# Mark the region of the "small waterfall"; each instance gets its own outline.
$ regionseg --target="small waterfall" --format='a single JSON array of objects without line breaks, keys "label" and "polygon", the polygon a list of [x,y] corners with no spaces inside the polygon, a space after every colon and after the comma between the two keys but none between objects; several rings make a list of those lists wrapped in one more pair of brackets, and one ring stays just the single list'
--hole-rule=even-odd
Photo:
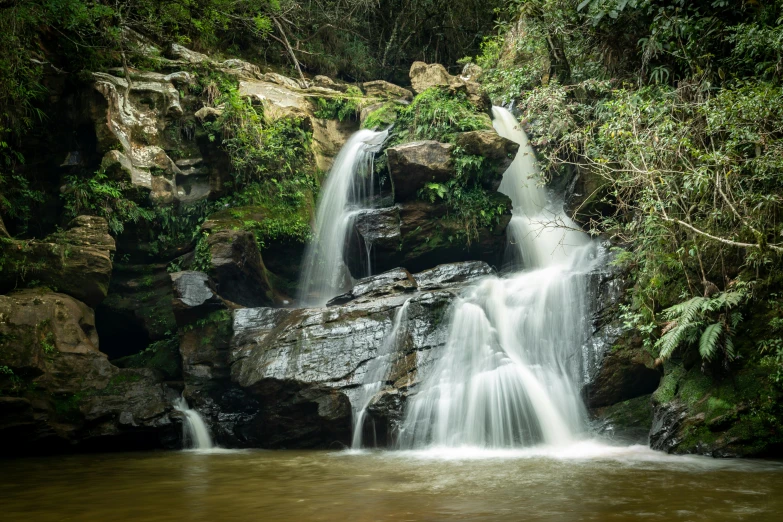
[{"label": "small waterfall", "polygon": [[196,410],[190,409],[185,399],[181,397],[175,401],[173,405],[175,409],[183,414],[185,418],[185,422],[183,425],[183,432],[185,443],[192,449],[205,450],[215,448],[207,427],[204,421],[200,415]]},{"label": "small waterfall", "polygon": [[526,446],[541,443],[559,446],[572,442],[586,427],[586,412],[578,391],[581,369],[580,348],[590,332],[586,274],[596,261],[596,244],[547,198],[546,191],[540,186],[533,151],[517,121],[508,110],[494,107],[494,126],[499,134],[520,144],[519,152],[504,175],[500,190],[512,199],[513,214],[508,233],[512,256],[525,269],[506,277],[488,277],[469,288],[452,308],[447,342],[443,352],[423,380],[417,394],[409,398],[399,436],[399,446],[406,448],[467,445],[494,448]]},{"label": "small waterfall", "polygon": [[406,333],[407,313],[410,298],[396,311],[390,333],[384,341],[378,353],[377,357],[371,360],[365,373],[362,386],[358,394],[352,402],[354,406],[353,417],[353,426],[352,449],[360,449],[362,445],[363,431],[367,410],[373,398],[383,387],[391,369],[393,355],[400,344],[404,341]]},{"label": "small waterfall", "polygon": [[388,131],[360,130],[354,134],[342,148],[328,174],[319,199],[316,215],[314,236],[305,253],[300,286],[300,301],[307,306],[322,306],[331,298],[350,289],[352,277],[342,257],[354,219],[362,203],[371,198],[374,185],[373,172],[374,155],[388,138]]}]

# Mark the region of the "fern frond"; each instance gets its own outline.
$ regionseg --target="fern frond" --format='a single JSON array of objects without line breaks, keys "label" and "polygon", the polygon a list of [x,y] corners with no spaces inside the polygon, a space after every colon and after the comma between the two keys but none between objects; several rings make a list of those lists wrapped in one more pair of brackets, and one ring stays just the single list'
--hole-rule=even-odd
[{"label": "fern frond", "polygon": [[663,316],[668,319],[679,319],[680,324],[690,322],[695,315],[699,313],[704,305],[705,301],[709,301],[709,299],[701,297],[694,297],[681,303],[676,304],[662,311]]},{"label": "fern frond", "polygon": [[736,352],[732,338],[730,335],[725,335],[725,349],[728,360],[733,360],[736,356]]},{"label": "fern frond", "polygon": [[723,331],[723,327],[722,323],[713,323],[706,327],[700,338],[699,347],[699,352],[702,358],[703,359],[708,361],[712,360],[716,353],[719,340]]}]

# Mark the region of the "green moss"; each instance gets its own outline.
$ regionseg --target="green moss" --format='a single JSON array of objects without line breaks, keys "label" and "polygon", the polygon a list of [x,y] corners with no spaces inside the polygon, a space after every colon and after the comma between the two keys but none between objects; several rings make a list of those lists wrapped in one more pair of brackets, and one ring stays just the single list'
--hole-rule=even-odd
[{"label": "green moss", "polygon": [[398,109],[403,106],[396,102],[392,101],[385,103],[380,107],[370,112],[367,116],[361,126],[366,129],[384,129],[394,124],[397,119]]},{"label": "green moss", "polygon": [[676,393],[677,393],[680,380],[685,376],[685,369],[680,365],[669,365],[667,364],[663,378],[662,378],[658,388],[653,394],[653,401],[659,404],[664,404],[669,402],[674,399]]}]

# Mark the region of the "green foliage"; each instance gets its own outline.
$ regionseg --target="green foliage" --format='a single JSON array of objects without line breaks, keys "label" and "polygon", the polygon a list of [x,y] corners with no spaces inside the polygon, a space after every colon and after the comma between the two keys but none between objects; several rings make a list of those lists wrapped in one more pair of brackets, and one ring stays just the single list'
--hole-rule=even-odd
[{"label": "green foliage", "polygon": [[356,87],[351,86],[347,89],[346,94],[328,98],[318,97],[313,99],[313,103],[315,107],[314,113],[317,118],[326,119],[335,119],[341,121],[348,119],[355,119],[361,109],[363,96],[362,92]]},{"label": "green foliage", "polygon": [[388,128],[394,124],[397,118],[397,114],[399,106],[397,102],[391,101],[385,103],[380,107],[369,113],[362,124],[362,128],[377,130]]},{"label": "green foliage", "polygon": [[23,157],[18,152],[11,149],[8,143],[1,141],[3,132],[0,132],[0,212],[5,218],[18,224],[17,229],[18,234],[27,234],[30,221],[35,222],[36,218],[36,211],[46,202],[46,197],[43,191],[32,188],[27,178],[20,174],[4,175],[5,170],[11,172],[17,163],[23,163]]},{"label": "green foliage", "polygon": [[211,265],[211,249],[208,240],[209,236],[209,232],[203,230],[196,244],[195,251],[195,256],[191,268],[194,270],[204,272],[209,272]]},{"label": "green foliage", "polygon": [[748,298],[748,292],[741,286],[734,290],[722,292],[712,297],[695,297],[667,308],[662,313],[662,317],[669,321],[665,327],[663,335],[656,344],[661,359],[665,360],[671,357],[677,347],[698,342],[699,353],[704,360],[709,361],[715,359],[718,354],[722,353],[727,361],[731,361],[736,356],[732,335],[743,318],[740,313],[731,311]]},{"label": "green foliage", "polygon": [[127,222],[154,221],[155,215],[153,211],[140,205],[135,201],[129,198],[129,193],[138,193],[136,189],[128,182],[110,180],[104,172],[98,171],[92,177],[86,178],[74,175],[66,177],[66,190],[62,195],[65,202],[65,215],[72,218],[84,214],[104,217],[108,222],[110,231],[116,235],[121,235]]},{"label": "green foliage", "polygon": [[445,89],[434,87],[424,91],[415,97],[412,103],[399,109],[396,122],[389,141],[389,145],[418,140],[434,140],[444,142],[452,142],[458,133],[472,130],[491,129],[491,121],[484,115],[480,114],[468,100],[465,94],[460,92],[450,93]]}]

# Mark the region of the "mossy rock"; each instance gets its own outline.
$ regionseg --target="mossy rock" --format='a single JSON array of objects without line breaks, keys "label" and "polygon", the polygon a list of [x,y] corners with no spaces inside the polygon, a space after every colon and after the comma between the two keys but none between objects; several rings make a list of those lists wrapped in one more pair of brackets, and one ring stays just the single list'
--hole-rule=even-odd
[{"label": "mossy rock", "polygon": [[668,365],[660,386],[653,396],[655,419],[651,437],[651,447],[674,453],[696,453],[717,456],[779,456],[783,450],[783,390],[772,378],[772,370],[764,365],[749,360],[745,366],[731,375],[722,378],[705,375],[697,364],[689,370],[678,364]]}]

